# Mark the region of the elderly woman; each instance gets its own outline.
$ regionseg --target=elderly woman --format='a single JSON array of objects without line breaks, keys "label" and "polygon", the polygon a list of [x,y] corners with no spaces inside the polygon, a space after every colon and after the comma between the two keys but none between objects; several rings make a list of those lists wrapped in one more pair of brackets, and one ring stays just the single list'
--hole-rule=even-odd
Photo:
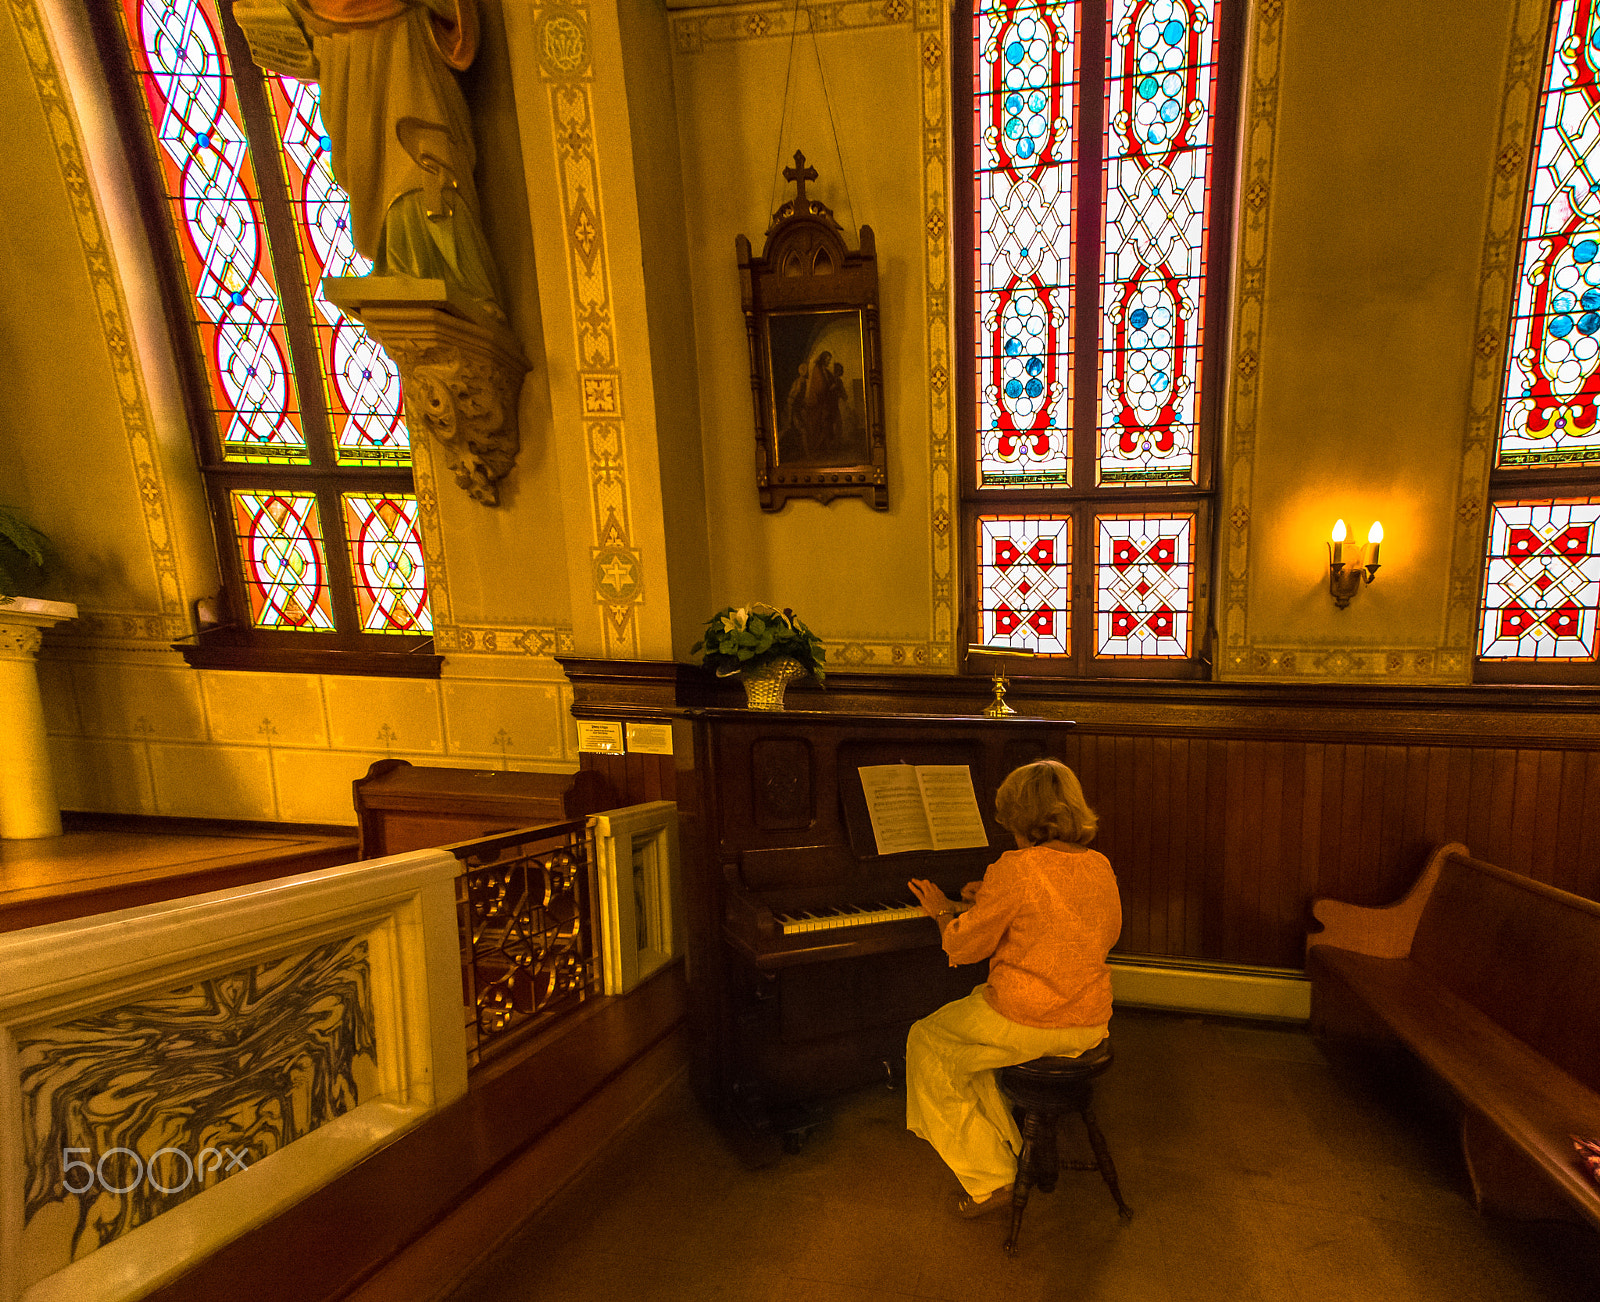
[{"label": "elderly woman", "polygon": [[962,893],[973,903],[963,914],[930,880],[909,883],[926,913],[936,922],[952,966],[989,958],[989,981],[912,1026],[907,1045],[907,1126],[915,1134],[929,1141],[966,1190],[957,1208],[966,1217],[1009,1206],[1021,1136],[997,1084],[997,1069],[1044,1056],[1079,1056],[1105,1038],[1112,1007],[1110,974],[1105,959],[1121,930],[1121,908],[1115,876],[1106,857],[1086,847],[1098,825],[1074,773],[1060,762],[1045,760],[1023,766],[1007,776],[996,795],[996,820],[1016,837],[1017,849],[1005,853]]}]

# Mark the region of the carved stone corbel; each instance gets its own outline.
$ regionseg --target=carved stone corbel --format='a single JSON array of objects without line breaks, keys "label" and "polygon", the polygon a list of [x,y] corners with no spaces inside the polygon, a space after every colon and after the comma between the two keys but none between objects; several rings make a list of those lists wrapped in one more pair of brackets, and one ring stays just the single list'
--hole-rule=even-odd
[{"label": "carved stone corbel", "polygon": [[518,403],[523,379],[530,366],[513,335],[493,322],[480,322],[473,308],[447,295],[443,282],[368,278],[325,279],[323,292],[330,301],[359,318],[400,369],[407,423],[414,443],[428,437],[445,447],[456,483],[484,505],[499,505],[498,483],[513,468],[520,446]]}]

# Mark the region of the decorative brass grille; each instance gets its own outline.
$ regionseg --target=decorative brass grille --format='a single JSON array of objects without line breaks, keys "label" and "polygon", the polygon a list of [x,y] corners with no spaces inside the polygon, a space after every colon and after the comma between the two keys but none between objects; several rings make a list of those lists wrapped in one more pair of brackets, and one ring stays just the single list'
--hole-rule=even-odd
[{"label": "decorative brass grille", "polygon": [[469,1067],[477,1067],[494,1052],[544,1026],[601,992],[601,965],[596,951],[597,925],[584,819],[580,819],[484,838],[448,847],[464,865],[456,886],[467,1032]]}]

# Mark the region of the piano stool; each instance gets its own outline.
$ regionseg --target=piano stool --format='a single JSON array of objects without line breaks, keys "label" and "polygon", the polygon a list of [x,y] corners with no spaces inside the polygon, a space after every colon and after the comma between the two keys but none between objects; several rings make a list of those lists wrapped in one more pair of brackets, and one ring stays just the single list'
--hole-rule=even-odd
[{"label": "piano stool", "polygon": [[[1123,1200],[1113,1160],[1091,1108],[1094,1079],[1105,1073],[1115,1060],[1109,1037],[1078,1057],[1044,1057],[999,1070],[999,1086],[1018,1110],[1023,1142],[1013,1194],[1010,1235],[1005,1244],[1007,1254],[1014,1257],[1024,1211],[1032,1187],[1049,1193],[1054,1190],[1059,1170],[1098,1170],[1117,1204],[1123,1222],[1132,1218],[1132,1211]],[[1059,1162],[1056,1138],[1059,1117],[1074,1110],[1082,1117],[1095,1158],[1094,1162]]]}]

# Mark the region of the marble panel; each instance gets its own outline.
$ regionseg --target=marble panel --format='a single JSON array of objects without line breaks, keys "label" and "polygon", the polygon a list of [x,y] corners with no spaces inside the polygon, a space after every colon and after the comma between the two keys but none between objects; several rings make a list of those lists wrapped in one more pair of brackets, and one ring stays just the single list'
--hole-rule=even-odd
[{"label": "marble panel", "polygon": [[197,741],[206,740],[205,715],[195,674],[185,667],[170,668],[121,663],[77,663],[71,667],[81,729],[85,736]]},{"label": "marble panel", "polygon": [[60,1270],[357,1107],[377,1089],[377,1037],[365,936],[352,936],[16,1036],[25,1147],[22,1253],[35,1280]]},{"label": "marble panel", "polygon": [[264,748],[235,746],[150,743],[148,749],[157,810],[162,815],[263,820],[277,819],[270,752]]},{"label": "marble panel", "polygon": [[322,678],[314,675],[254,673],[231,671],[203,671],[199,674],[209,719],[211,740],[239,744],[268,744],[295,747],[327,747],[326,718],[321,688]]},{"label": "marble panel", "polygon": [[490,681],[444,681],[442,687],[449,751],[458,754],[559,760],[563,756],[564,720],[559,687],[553,683],[513,683]]},{"label": "marble panel", "polygon": [[59,805],[66,810],[112,813],[149,814],[158,813],[146,744],[141,742],[54,735],[47,738]]},{"label": "marble panel", "polygon": [[329,724],[329,745],[342,750],[437,754],[443,750],[438,683],[433,681],[329,676],[322,679]]}]

